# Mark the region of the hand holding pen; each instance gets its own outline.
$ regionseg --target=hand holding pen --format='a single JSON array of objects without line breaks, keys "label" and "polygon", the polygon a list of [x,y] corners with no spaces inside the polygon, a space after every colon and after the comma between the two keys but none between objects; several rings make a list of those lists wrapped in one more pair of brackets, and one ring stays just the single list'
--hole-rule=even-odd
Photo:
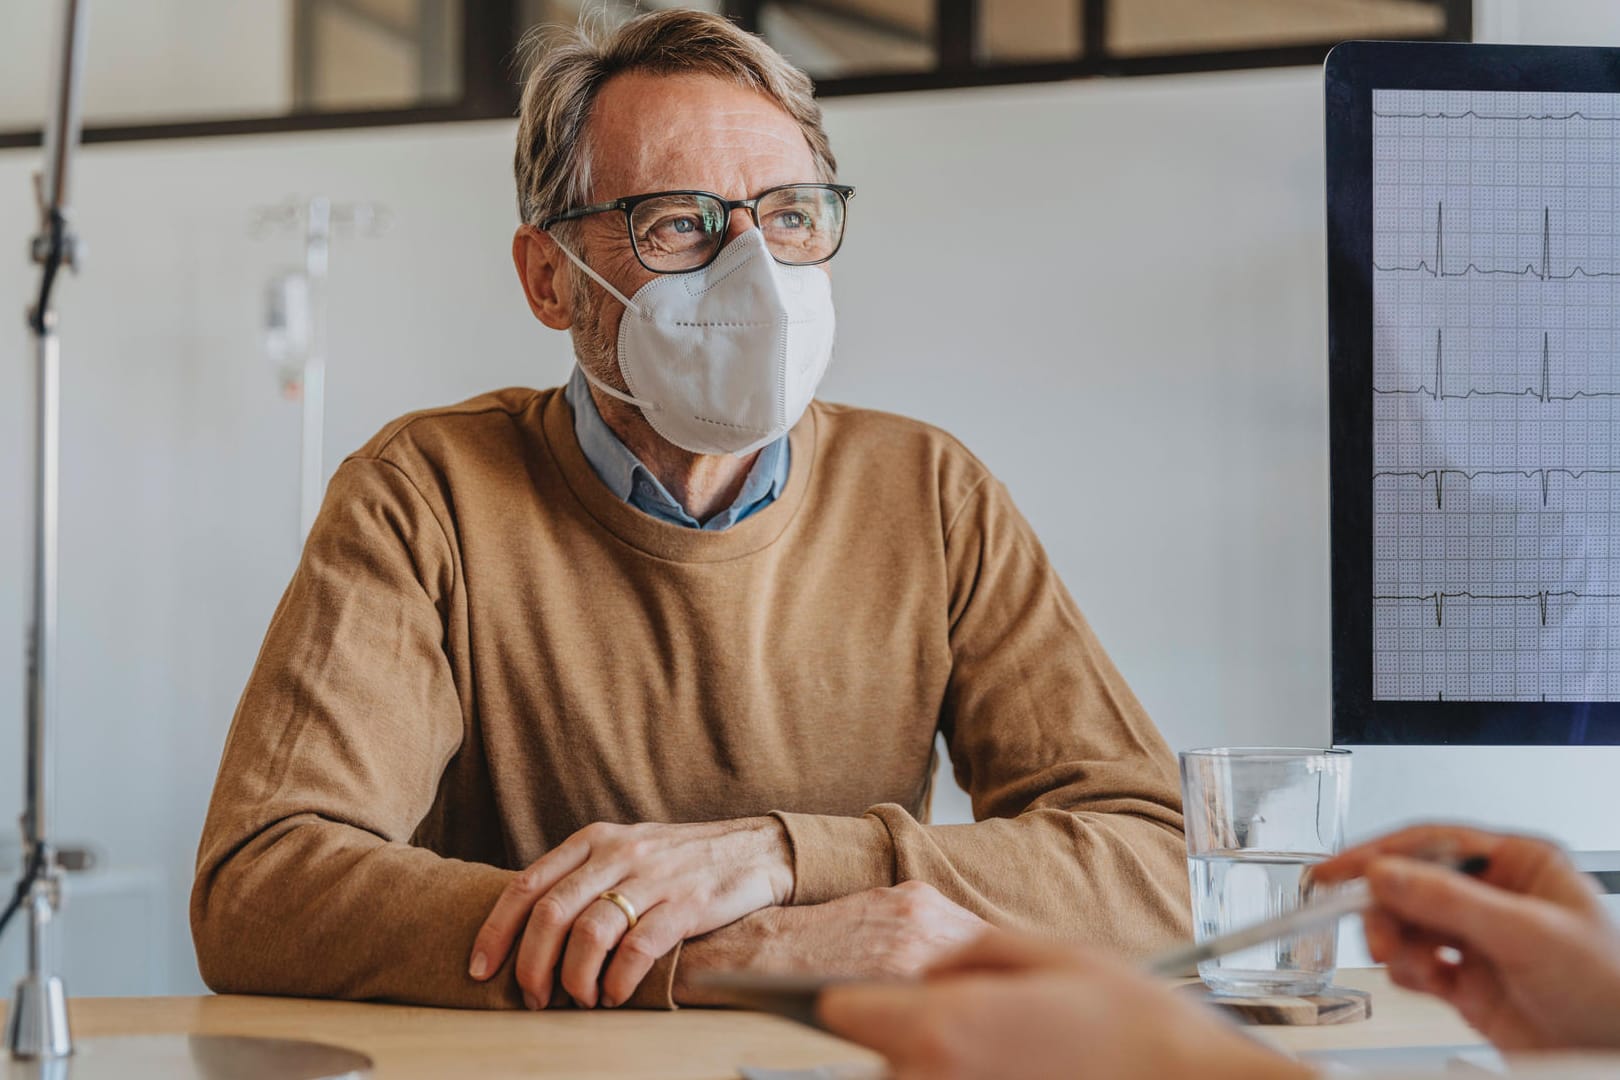
[{"label": "hand holding pen", "polygon": [[[1447,826],[1413,828],[1353,849],[1314,868],[1321,885],[1356,883],[1345,895],[1364,906],[1369,948],[1401,986],[1438,995],[1502,1050],[1620,1048],[1620,932],[1608,919],[1590,882],[1557,847],[1544,841]],[[830,1030],[883,1052],[898,1077],[1000,1078],[1015,1070],[1021,1077],[1071,1077],[1081,1070],[1096,1080],[1148,1080],[1177,1074],[1249,1080],[1293,1080],[1314,1074],[1300,1063],[1272,1054],[1172,988],[1116,958],[993,933],[912,984],[855,984],[825,988],[814,1007]]]},{"label": "hand holding pen", "polygon": [[[1315,877],[1323,885],[1363,878],[1372,904],[1363,916],[1369,950],[1398,985],[1442,998],[1501,1050],[1620,1048],[1620,932],[1608,916],[1592,883],[1556,845],[1530,837],[1500,835],[1456,826],[1419,826],[1358,846],[1315,868]],[[1422,858],[1438,849],[1453,852],[1458,859],[1484,861],[1476,877],[1459,874]]]},{"label": "hand holding pen", "polygon": [[[1337,925],[1342,918],[1367,911],[1375,902],[1365,880],[1356,880],[1328,890],[1326,896],[1315,896],[1306,903],[1274,917],[1229,931],[1191,945],[1180,946],[1162,953],[1148,961],[1147,972],[1160,977],[1173,977],[1189,974],[1202,963],[1286,938]],[[1449,851],[1413,853],[1431,866],[1478,877],[1488,868],[1489,860],[1483,856],[1455,857]],[[1318,888],[1334,884],[1312,874],[1313,894]]]}]

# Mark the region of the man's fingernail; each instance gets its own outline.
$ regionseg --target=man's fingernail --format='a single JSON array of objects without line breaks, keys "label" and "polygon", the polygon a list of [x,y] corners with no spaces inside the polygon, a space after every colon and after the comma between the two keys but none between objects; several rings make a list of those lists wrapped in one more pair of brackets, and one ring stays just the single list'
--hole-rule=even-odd
[{"label": "man's fingernail", "polygon": [[618,1002],[608,996],[604,995],[600,1000],[599,1004],[604,1008],[612,1009],[617,1007]]},{"label": "man's fingernail", "polygon": [[526,1008],[531,1011],[539,1011],[540,1006],[534,997],[526,991],[523,995],[523,1000]]},{"label": "man's fingernail", "polygon": [[481,950],[473,956],[469,969],[470,976],[475,979],[481,979],[487,974],[488,966],[488,958]]}]

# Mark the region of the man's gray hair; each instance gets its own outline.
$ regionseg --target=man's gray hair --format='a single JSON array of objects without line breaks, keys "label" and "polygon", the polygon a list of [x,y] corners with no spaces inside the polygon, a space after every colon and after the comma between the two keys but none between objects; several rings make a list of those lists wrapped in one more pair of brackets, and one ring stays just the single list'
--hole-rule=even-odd
[{"label": "man's gray hair", "polygon": [[666,10],[641,15],[606,33],[582,26],[569,31],[533,34],[525,44],[533,59],[522,97],[514,167],[521,219],[536,227],[546,218],[586,203],[590,197],[590,159],[585,128],[601,85],[618,73],[636,71],[658,74],[705,74],[757,91],[776,103],[801,126],[821,181],[830,182],[836,177],[836,165],[809,78],[761,39],[719,15],[691,10]]}]

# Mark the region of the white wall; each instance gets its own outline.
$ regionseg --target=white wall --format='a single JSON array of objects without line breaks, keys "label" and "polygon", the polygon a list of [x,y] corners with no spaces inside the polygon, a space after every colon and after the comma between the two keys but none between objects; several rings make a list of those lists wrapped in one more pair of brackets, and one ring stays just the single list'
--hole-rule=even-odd
[{"label": "white wall", "polygon": [[1538,44],[1613,45],[1620,42],[1620,7],[1611,0],[1475,0],[1476,24],[1476,39],[1481,41]]},{"label": "white wall", "polygon": [[[842,340],[824,396],[917,415],[954,431],[1006,480],[1106,644],[1174,745],[1328,741],[1326,414],[1322,134],[1319,72],[1297,70],[835,100],[826,112],[845,178],[861,188],[835,276]],[[116,872],[82,883],[67,963],[75,993],[186,991],[197,987],[184,909],[197,833],[226,726],[269,615],[296,559],[297,409],[280,400],[258,336],[263,282],[298,258],[293,236],[249,237],[250,209],[294,194],[377,200],[391,208],[395,228],[383,238],[340,238],[334,253],[328,446],[336,456],[403,411],[514,383],[553,384],[567,374],[567,344],[528,316],[509,266],[511,124],[507,123],[90,147],[78,176],[75,219],[90,249],[84,272],[60,293],[66,363],[63,533],[61,835],[95,840]],[[0,322],[0,507],[22,506],[26,340],[20,317]],[[9,509],[0,520],[0,702],[21,702],[23,520]],[[19,252],[33,225],[26,185],[35,153],[0,153],[0,255]],[[1381,815],[1420,813],[1422,790],[1374,776],[1356,800]],[[18,805],[18,709],[0,708],[0,808]],[[0,258],[0,294],[18,310],[35,276],[19,257]],[[1619,848],[1614,812],[1588,829]]]}]

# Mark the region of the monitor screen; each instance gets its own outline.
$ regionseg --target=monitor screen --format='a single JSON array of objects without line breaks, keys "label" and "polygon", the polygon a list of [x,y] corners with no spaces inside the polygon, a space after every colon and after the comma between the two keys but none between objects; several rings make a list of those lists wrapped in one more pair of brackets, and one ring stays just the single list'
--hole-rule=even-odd
[{"label": "monitor screen", "polygon": [[1620,701],[1620,362],[1620,95],[1602,94],[1373,89],[1373,695],[1375,700]]},{"label": "monitor screen", "polygon": [[1612,50],[1356,43],[1330,58],[1328,103],[1336,742],[1620,743],[1620,63]]}]

